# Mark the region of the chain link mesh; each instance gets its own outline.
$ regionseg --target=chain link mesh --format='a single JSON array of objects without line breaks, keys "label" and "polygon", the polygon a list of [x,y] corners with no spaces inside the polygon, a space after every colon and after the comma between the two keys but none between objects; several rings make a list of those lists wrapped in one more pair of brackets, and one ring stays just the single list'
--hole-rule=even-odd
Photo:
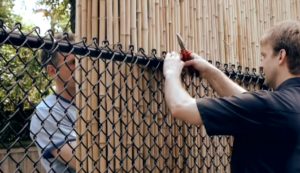
[{"label": "chain link mesh", "polygon": [[[50,31],[45,37],[41,37],[36,28],[30,34],[24,34],[19,24],[10,30],[0,22],[0,168],[0,172],[45,172],[41,165],[42,156],[37,155],[36,143],[30,139],[30,119],[36,105],[48,95],[55,92],[52,85],[57,75],[53,79],[48,76],[43,69],[39,54],[40,49],[59,50],[65,57],[71,54],[75,54],[76,60],[75,68],[77,89],[75,96],[77,112],[74,129],[77,137],[74,156],[77,161],[77,172],[230,172],[230,160],[233,138],[229,136],[207,136],[204,127],[190,125],[172,118],[164,102],[162,66],[163,61],[157,55],[154,49],[149,56],[140,48],[136,54],[132,45],[125,51],[120,44],[112,46],[106,40],[100,46],[95,38],[89,46],[84,38],[80,43],[58,42],[53,41],[53,35]],[[250,70],[247,66],[243,71],[241,66],[229,65],[216,62],[214,64],[233,80],[249,90],[261,90],[263,86],[264,76],[261,68],[257,74],[256,69]],[[184,86],[192,96],[197,98],[212,97],[218,97],[206,81],[198,77],[196,73],[191,74],[187,70],[182,76]],[[56,131],[60,130],[58,125]],[[164,52],[160,57],[164,57]]]}]

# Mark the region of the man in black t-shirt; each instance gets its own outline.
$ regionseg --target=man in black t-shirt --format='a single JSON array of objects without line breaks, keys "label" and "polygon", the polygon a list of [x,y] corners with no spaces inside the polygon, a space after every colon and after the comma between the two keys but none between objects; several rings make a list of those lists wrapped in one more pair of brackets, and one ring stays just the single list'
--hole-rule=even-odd
[{"label": "man in black t-shirt", "polygon": [[[192,52],[192,60],[184,62],[180,60],[180,55],[174,52],[168,53],[164,62],[165,90],[165,99],[173,117],[180,119],[189,123],[205,126],[208,135],[231,135],[235,136],[231,166],[232,173],[254,173],[258,172],[265,173],[271,172],[282,173],[288,172],[289,173],[300,172],[300,90],[300,23],[296,21],[284,21],[270,28],[262,37],[260,42],[262,59],[261,64],[264,70],[265,76],[265,84],[274,89],[274,91],[265,91],[249,92],[232,81],[222,72],[201,57]],[[202,77],[206,79],[214,90],[219,94],[220,98],[202,98],[197,100],[191,97],[182,86],[180,75],[183,67],[192,67],[198,71]]]}]

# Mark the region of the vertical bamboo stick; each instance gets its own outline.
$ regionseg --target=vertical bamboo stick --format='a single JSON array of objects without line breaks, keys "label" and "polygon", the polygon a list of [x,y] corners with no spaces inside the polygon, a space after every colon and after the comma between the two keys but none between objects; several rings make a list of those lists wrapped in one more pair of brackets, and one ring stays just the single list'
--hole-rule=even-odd
[{"label": "vertical bamboo stick", "polygon": [[[143,141],[145,145],[146,146],[153,146],[151,154],[152,155],[156,158],[160,156],[157,153],[158,150],[156,144],[151,134],[156,134],[157,133],[156,126],[151,126],[151,128],[148,128],[151,123],[153,120],[153,116],[149,115],[147,115],[144,128],[144,132],[143,135],[146,140],[143,140]],[[150,0],[149,2],[148,0],[149,9],[148,13],[149,25],[149,51],[157,47],[156,42],[156,35],[155,31],[156,25],[155,27],[156,22],[155,5],[155,0]],[[150,85],[153,90],[147,93],[149,93],[149,98],[148,96],[149,101],[154,99],[154,98],[150,96],[152,95],[152,91],[155,91],[155,89],[153,88],[155,84],[154,83],[152,79]],[[150,112],[155,112],[155,103],[151,102],[150,102],[151,104],[147,106],[148,108],[144,109],[149,111],[149,107],[150,108]],[[154,162],[148,159],[149,160],[144,161],[145,165],[145,167],[151,167],[151,165],[154,165]],[[144,147],[143,152],[144,152],[144,156],[146,159],[149,152],[149,150],[147,147]],[[149,75],[149,80],[153,74],[151,70],[148,71]],[[159,162],[155,164],[158,166],[156,167],[160,168],[160,162]],[[149,54],[151,53],[150,51]]]},{"label": "vertical bamboo stick", "polygon": [[99,5],[99,41],[104,41],[106,38],[105,37],[106,28],[105,21],[106,23],[105,18],[105,12],[106,14],[105,10],[106,6],[105,5],[105,0],[100,0]]},{"label": "vertical bamboo stick", "polygon": [[119,42],[120,40],[119,25],[120,22],[119,17],[119,4],[120,6],[119,0],[114,0],[113,3],[113,44],[115,44]]},{"label": "vertical bamboo stick", "polygon": [[[114,87],[112,91],[113,97],[113,108],[114,108],[112,112],[113,114],[113,148],[114,152],[113,157],[114,171],[121,171],[121,165],[120,161],[122,158],[122,145],[121,137],[123,137],[123,134],[121,133],[123,125],[122,120],[123,122],[123,116],[126,120],[126,115],[121,114],[122,106],[121,100],[120,98],[120,94],[124,96],[124,94],[120,93],[120,88],[122,88],[121,80],[122,82],[121,76],[122,70],[119,70],[126,64],[123,64],[123,66],[119,67],[119,63],[112,61],[109,65],[109,70],[110,68],[113,72],[113,73],[111,77],[112,79],[112,83]],[[113,13],[116,15],[118,14],[118,11],[113,11],[113,5],[117,5],[113,3],[112,5],[113,1],[106,1],[107,3],[107,23],[108,32],[107,38],[109,42],[116,44],[116,42],[112,42],[115,40],[114,35],[112,32],[117,30],[118,28],[113,29],[113,25],[116,24],[117,27],[118,25],[118,16],[114,16],[113,17]]]},{"label": "vertical bamboo stick", "polygon": [[247,44],[246,48],[247,52],[246,56],[247,58],[247,64],[246,66],[248,67],[253,64],[252,59],[253,61],[253,57],[251,49],[251,33],[252,31],[250,30],[251,26],[250,27],[251,19],[251,12],[249,7],[250,7],[251,6],[250,1],[245,1],[246,3],[246,7],[247,7],[249,8],[246,8],[246,37],[248,38],[244,38],[247,40],[245,40]]},{"label": "vertical bamboo stick", "polygon": [[[75,87],[79,89],[75,91],[77,92],[75,93],[80,93],[76,95],[76,104],[79,109],[78,112],[77,120],[78,120],[75,126],[76,126],[76,131],[79,136],[83,135],[82,134],[82,122],[81,118],[82,114],[81,110],[82,108],[82,99],[83,97],[81,93],[77,91],[82,89],[79,87]],[[76,18],[75,41],[79,41],[79,38],[81,38],[81,27],[82,9],[81,1],[76,1]],[[78,137],[77,136],[76,142],[77,146],[75,150],[77,160],[76,161],[76,170],[80,170],[80,164],[82,163],[82,159],[81,157],[83,149],[82,148],[82,144]],[[79,68],[76,68],[75,73],[75,80],[78,81],[82,81],[82,77],[81,75],[82,73],[80,68]],[[81,61],[79,56],[76,56],[75,62],[76,66],[77,67],[81,64]]]},{"label": "vertical bamboo stick", "polygon": [[[141,134],[138,145],[137,145],[139,148],[142,147],[142,144],[145,143],[145,145],[150,146],[150,137],[147,131],[149,130],[146,126],[150,124],[150,118],[149,111],[151,107],[151,105],[146,104],[151,102],[150,101],[150,81],[149,83],[150,77],[149,79],[151,69],[144,68],[145,72],[144,70],[142,85],[143,90],[142,92],[142,96],[145,102],[143,104],[143,113],[144,111],[143,119],[143,123],[141,128],[143,132]],[[142,1],[142,36],[143,40],[142,41],[144,49],[146,54],[150,55],[150,47],[152,43],[153,45],[153,40],[150,35],[150,33],[152,34],[154,33],[151,33],[153,28],[151,25],[153,21],[153,15],[150,17],[149,15],[151,14],[150,9],[152,7],[153,1]],[[140,162],[138,165],[141,170],[142,168],[142,159],[137,160]],[[149,164],[147,161],[146,164],[148,163]],[[153,8],[152,11],[153,13]]]},{"label": "vertical bamboo stick", "polygon": [[[92,96],[92,87],[91,83],[87,82],[86,81],[87,93],[88,98],[86,107],[87,109],[85,117],[86,117],[86,134],[85,134],[87,137],[87,156],[88,154],[87,161],[87,167],[88,171],[92,170],[93,164],[93,156],[92,149],[93,151],[92,144],[92,136],[91,123],[93,111],[91,109],[92,99],[91,94]],[[87,1],[87,43],[89,44],[91,43],[92,29],[91,21],[92,19],[92,1]],[[86,76],[89,80],[92,80],[91,73],[92,67],[91,60],[89,59],[87,59],[87,72],[88,72]]]},{"label": "vertical bamboo stick", "polygon": [[114,33],[112,32],[119,32],[115,29],[114,28],[114,24],[117,25],[118,23],[117,19],[116,21],[113,15],[113,2],[112,0],[108,0],[107,2],[106,0],[106,14],[107,18],[106,22],[107,34],[107,38],[106,36],[107,41],[111,44],[115,44],[114,39]]},{"label": "vertical bamboo stick", "polygon": [[120,10],[120,41],[123,46],[126,46],[125,42],[126,44],[126,0],[122,0],[124,1],[120,1],[120,8],[119,6]]},{"label": "vertical bamboo stick", "polygon": [[170,22],[171,18],[170,20],[171,16],[170,18],[171,15],[170,11],[169,7],[170,9],[169,1],[166,1],[166,6],[165,4],[166,10],[166,50],[169,51],[171,50],[170,45],[170,27],[171,23],[170,25],[171,21]]},{"label": "vertical bamboo stick", "polygon": [[[104,65],[105,72],[106,76],[105,84],[106,94],[105,92],[106,112],[106,119],[107,117],[106,123],[107,135],[106,133],[108,145],[106,145],[107,153],[107,157],[106,159],[108,168],[106,169],[109,170],[117,170],[119,167],[119,163],[117,160],[117,155],[115,146],[117,142],[117,135],[118,131],[116,123],[119,115],[115,111],[117,106],[118,106],[115,99],[116,98],[115,94],[116,86],[115,82],[113,79],[115,76],[114,61],[110,60],[107,60]],[[111,30],[109,32],[108,29],[111,29],[112,25],[111,21],[107,21],[107,17],[111,18],[112,3],[107,3],[104,1],[100,1],[102,13],[100,10],[100,20],[102,19],[102,23],[101,20],[100,23],[104,26],[105,30],[108,34],[103,36],[107,40],[113,41]]]},{"label": "vertical bamboo stick", "polygon": [[76,16],[75,14],[76,19],[74,20],[76,20],[75,33],[75,40],[78,41],[79,41],[82,36],[81,35],[82,33],[81,32],[82,28],[81,30],[82,13],[82,6],[81,1],[76,1]]},{"label": "vertical bamboo stick", "polygon": [[138,45],[137,49],[138,48],[142,47],[142,3],[141,1],[137,1],[137,12],[136,10],[137,14],[137,47]]},{"label": "vertical bamboo stick", "polygon": [[190,37],[189,35],[191,42],[190,49],[194,51],[195,53],[196,49],[196,30],[197,32],[196,23],[196,18],[197,14],[196,3],[198,1],[194,0],[191,3],[190,7],[191,11],[190,13],[191,19],[191,25],[190,29],[191,27]]},{"label": "vertical bamboo stick", "polygon": [[180,33],[181,29],[180,28],[181,21],[182,21],[180,17],[181,17],[180,14],[180,4],[178,0],[175,0],[173,15],[174,16],[173,21],[174,25],[173,26],[173,34],[170,36],[174,39],[172,39],[173,43],[173,49],[171,50],[180,50],[179,47],[178,43],[177,42],[176,33]]},{"label": "vertical bamboo stick", "polygon": [[[100,172],[104,172],[109,169],[107,167],[107,163],[108,155],[107,157],[108,148],[107,143],[109,131],[108,130],[108,124],[107,122],[109,117],[107,111],[108,110],[107,105],[106,89],[106,85],[104,83],[100,82],[99,83],[99,91],[100,103],[101,107],[99,115],[100,116],[99,121],[100,126],[99,143],[100,151],[103,151],[99,154],[101,154],[100,159]],[[106,30],[105,23],[105,0],[100,0],[99,3],[98,10],[99,8],[99,24],[98,22],[99,28],[99,45],[102,45],[102,41],[106,40],[105,39],[105,34]],[[99,72],[100,78],[99,76],[99,81],[106,81],[106,68],[105,61],[101,60],[100,59],[99,66]]]},{"label": "vertical bamboo stick", "polygon": [[[154,126],[151,126],[151,128],[149,128],[149,124],[153,121],[152,118],[155,115],[149,116],[148,114],[144,120],[143,137],[143,142],[145,146],[153,146],[152,149],[151,155],[155,157],[156,158],[160,156],[155,152],[153,151],[157,151],[157,146],[154,146],[155,142],[150,134],[156,134],[155,131]],[[155,46],[156,38],[155,40],[156,35],[155,30],[155,0],[149,0],[148,3],[149,8],[148,13],[149,33],[149,38],[148,42],[149,46],[149,53],[147,54],[151,55],[151,49],[154,49],[156,45]],[[150,101],[151,105],[143,106],[145,107],[144,111],[154,112],[154,106]],[[150,168],[152,163],[154,166],[154,162],[148,159],[145,161],[144,159],[144,167],[146,167]],[[149,148],[145,147],[143,149],[143,155],[146,159],[149,152]],[[153,100],[153,98],[151,98],[151,91],[147,92],[147,94],[149,94],[148,100],[147,101]],[[150,83],[151,89],[153,86],[153,80],[151,80]],[[152,75],[151,70],[147,71],[149,74],[150,77]],[[157,167],[160,167],[159,163],[160,162],[156,163]],[[148,91],[150,88],[149,86]],[[146,168],[145,171],[147,170]]]},{"label": "vertical bamboo stick", "polygon": [[128,47],[131,41],[131,37],[130,32],[131,26],[129,25],[133,22],[130,21],[131,19],[130,15],[131,11],[130,6],[131,8],[131,2],[132,1],[128,0],[126,2],[126,9],[125,11],[126,15],[125,13],[126,18],[125,29],[125,45],[124,45],[125,47],[124,48],[128,49]]},{"label": "vertical bamboo stick", "polygon": [[[115,108],[113,112],[114,116],[113,122],[115,127],[114,133],[114,141],[113,146],[116,153],[114,157],[115,169],[114,171],[123,171],[126,167],[126,160],[123,158],[126,158],[126,153],[124,152],[126,149],[126,142],[127,136],[125,132],[123,134],[124,123],[126,126],[128,116],[126,112],[122,111],[124,108],[123,103],[120,98],[126,96],[124,85],[124,81],[121,76],[121,74],[125,74],[125,64],[120,64],[113,61],[111,68],[113,69],[114,81],[114,85],[116,86],[113,91],[114,95],[115,102]],[[124,22],[125,24],[124,18],[125,18],[124,14],[124,4],[120,4],[124,1],[113,0],[115,1],[107,1],[108,23],[108,30],[112,31],[111,38],[108,34],[108,40],[113,42],[113,45],[116,45],[120,40],[122,45],[126,47],[124,36]],[[123,5],[121,9],[119,14],[119,5]],[[125,162],[122,166],[120,160]]]},{"label": "vertical bamboo stick", "polygon": [[157,52],[161,53],[163,51],[167,51],[167,45],[166,47],[167,43],[166,45],[167,39],[167,22],[166,17],[167,19],[166,2],[168,1],[159,1],[160,7],[159,12],[160,10],[160,20],[159,18],[160,22],[161,22],[159,28],[160,26],[160,44],[159,48],[160,46],[160,51]]},{"label": "vertical bamboo stick", "polygon": [[170,27],[169,25],[170,32],[169,37],[170,51],[173,50],[175,50],[175,45],[174,43],[175,33],[176,35],[175,30],[175,16],[174,7],[175,9],[174,4],[176,2],[172,1],[170,3],[170,18],[169,23]]},{"label": "vertical bamboo stick", "polygon": [[148,19],[148,5],[146,0],[144,0],[141,2],[142,18],[142,46],[147,54],[148,52],[149,54],[149,48],[148,41],[149,37],[148,36],[149,33],[148,22],[149,24]]},{"label": "vertical bamboo stick", "polygon": [[201,41],[200,43],[201,24],[200,22],[201,18],[201,14],[199,10],[198,10],[200,6],[200,2],[199,1],[195,1],[195,18],[194,31],[195,43],[194,52],[198,54],[200,54],[201,49],[200,46]]},{"label": "vertical bamboo stick", "polygon": [[162,21],[160,21],[160,16],[161,18],[160,11],[160,2],[159,0],[155,0],[155,14],[154,12],[155,16],[155,44],[154,48],[156,48],[158,53],[162,52],[161,51],[161,44],[160,46],[161,34],[160,29],[163,24],[162,25]]},{"label": "vertical bamboo stick", "polygon": [[[77,165],[77,169],[79,170],[88,171],[86,156],[88,152],[87,153],[87,148],[84,146],[87,144],[87,140],[85,132],[86,132],[85,118],[86,112],[86,108],[84,103],[82,101],[82,114],[79,114],[80,119],[79,121],[80,127],[81,133],[80,131],[81,140],[79,141],[80,149],[80,153],[81,165]],[[86,29],[87,23],[86,19],[87,17],[87,1],[81,1],[82,3],[82,19],[81,23],[83,27],[82,26],[81,34],[82,37],[86,36],[87,32],[87,27]],[[83,71],[87,69],[87,63],[86,59],[82,59],[81,63],[80,61],[79,61],[81,65],[84,70]],[[88,94],[87,93],[87,89],[85,84],[83,83],[81,90],[84,95]],[[85,74],[82,74],[82,78],[84,78]]]},{"label": "vertical bamboo stick", "polygon": [[131,40],[131,44],[134,46],[135,50],[139,47],[136,46],[138,45],[137,36],[137,10],[136,12],[137,6],[137,0],[131,0],[131,4],[130,17],[131,18],[130,21],[130,28]]},{"label": "vertical bamboo stick", "polygon": [[214,52],[213,50],[215,46],[214,43],[215,40],[213,34],[214,27],[213,26],[214,21],[213,10],[213,0],[211,1],[206,5],[208,5],[207,8],[208,12],[207,16],[207,20],[210,22],[207,23],[208,41],[208,49],[209,55],[208,59],[212,61],[214,60]]},{"label": "vertical bamboo stick", "polygon": [[[154,8],[154,0],[148,0],[149,6],[148,14],[146,14],[148,19],[148,26],[149,30],[148,35],[149,33],[148,41],[147,41],[149,46],[149,50],[152,50],[150,49],[155,48],[154,41],[154,30],[155,22],[154,24],[155,20],[154,13],[155,13]],[[146,52],[149,54],[150,54],[150,52]]]},{"label": "vertical bamboo stick", "polygon": [[[99,131],[98,127],[98,123],[97,118],[98,120],[99,113],[97,109],[99,103],[98,102],[98,90],[94,90],[94,88],[98,88],[98,64],[99,60],[88,59],[91,71],[89,75],[89,77],[91,81],[90,92],[91,92],[89,100],[91,101],[91,110],[90,114],[91,118],[90,123],[91,121],[91,147],[92,157],[90,165],[91,166],[90,170],[94,170],[94,165],[97,169],[95,170],[99,171],[100,165],[98,161],[100,156],[99,155],[99,136],[98,131]],[[98,8],[98,2],[97,0],[93,0],[91,3],[91,32],[91,36],[94,37],[98,37]]]},{"label": "vertical bamboo stick", "polygon": [[218,32],[219,38],[219,42],[218,44],[220,48],[219,56],[217,57],[216,61],[220,62],[222,61],[220,60],[226,56],[225,53],[225,48],[226,48],[224,37],[225,37],[224,30],[224,11],[223,4],[222,2],[224,1],[218,1],[219,15],[219,20],[218,24],[219,28],[218,26],[219,30]]},{"label": "vertical bamboo stick", "polygon": [[[130,171],[134,165],[130,160],[129,158],[133,158],[134,157],[133,152],[133,146],[132,136],[134,136],[134,132],[133,117],[136,116],[141,116],[133,112],[138,112],[137,109],[138,109],[137,102],[138,98],[137,93],[139,91],[133,89],[135,84],[137,84],[137,81],[133,80],[133,76],[135,80],[136,79],[138,78],[138,67],[131,65],[129,71],[133,71],[131,75],[129,75],[129,78],[127,82],[128,90],[127,88],[126,98],[127,98],[131,95],[134,90],[135,95],[133,94],[131,99],[128,100],[127,122],[125,121],[127,124],[128,128],[126,144],[126,149],[128,152],[128,154],[125,160],[126,167],[125,168],[126,171]],[[137,22],[136,24],[137,18],[136,20],[137,13],[136,8],[137,10],[137,1],[135,0],[131,0],[130,21],[130,33],[132,37],[131,41],[134,46],[135,49],[137,49],[137,43],[138,45],[137,36]]]}]

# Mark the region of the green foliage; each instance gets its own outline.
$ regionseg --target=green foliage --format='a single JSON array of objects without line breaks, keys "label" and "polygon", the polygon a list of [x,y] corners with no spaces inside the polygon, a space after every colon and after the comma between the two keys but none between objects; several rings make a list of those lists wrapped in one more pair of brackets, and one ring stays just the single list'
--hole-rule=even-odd
[{"label": "green foliage", "polygon": [[21,21],[21,17],[16,15],[12,13],[11,13],[13,6],[13,0],[6,0],[4,1],[0,1],[0,19],[4,21],[4,22],[8,27],[12,28],[17,21]]},{"label": "green foliage", "polygon": [[37,11],[42,12],[43,12],[44,16],[50,19],[51,23],[51,29],[55,32],[71,32],[71,20],[70,16],[71,12],[71,5],[69,1],[70,0],[40,0],[37,2],[41,5],[45,6],[45,8],[41,9],[37,9]]},{"label": "green foliage", "polygon": [[40,101],[43,95],[47,94],[48,92],[46,87],[48,86],[50,81],[47,78],[46,74],[44,74],[39,60],[37,50],[32,50],[28,48],[19,48],[15,49],[13,46],[7,45],[2,45],[0,51],[0,68],[0,78],[1,82],[0,87],[0,102],[6,111],[9,110],[14,110],[20,106],[20,105],[24,108],[29,108]]},{"label": "green foliage", "polygon": [[[12,45],[5,44],[0,46],[0,111],[10,111],[15,110],[19,107],[25,108],[29,108],[40,101],[42,94],[47,93],[46,85],[49,84],[45,74],[42,73],[42,69],[40,64],[37,50],[33,50],[28,48],[24,48],[12,46]],[[4,1],[0,1],[0,18],[9,29],[13,28],[16,22],[21,21],[21,17],[16,15],[12,14],[13,2],[12,0],[8,0]],[[25,33],[29,32],[33,27],[22,23],[22,32]]]},{"label": "green foliage", "polygon": [[[25,147],[32,144],[29,137],[29,128],[30,116],[34,108],[34,105],[40,102],[41,98],[49,93],[50,82],[47,77],[43,72],[41,66],[38,56],[38,50],[34,49],[18,47],[6,44],[0,44],[0,148]],[[0,19],[3,20],[6,27],[11,30],[15,25],[15,23],[20,22],[22,18],[12,13],[13,4],[13,0],[0,0]],[[29,26],[22,23],[22,33],[28,33],[34,26]]]}]

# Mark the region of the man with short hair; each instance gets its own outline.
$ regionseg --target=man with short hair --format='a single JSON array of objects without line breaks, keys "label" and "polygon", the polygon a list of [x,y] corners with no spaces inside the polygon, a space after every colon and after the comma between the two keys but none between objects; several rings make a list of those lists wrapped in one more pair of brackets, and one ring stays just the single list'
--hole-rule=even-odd
[{"label": "man with short hair", "polygon": [[[40,104],[36,108],[32,116],[30,127],[30,135],[38,148],[39,153],[42,159],[42,163],[47,172],[71,173],[75,172],[76,161],[75,158],[76,134],[74,130],[77,112],[75,104],[75,81],[74,77],[75,63],[75,57],[73,54],[65,55],[60,52],[49,53],[47,50],[42,50],[42,63],[51,79],[55,82],[55,93],[48,96],[42,100]],[[69,35],[69,40],[74,41],[73,35]],[[58,39],[62,39],[61,34],[55,38]]]},{"label": "man with short hair", "polygon": [[[291,173],[300,172],[300,102],[300,23],[296,21],[285,21],[274,26],[265,33],[260,41],[262,58],[261,62],[265,75],[265,83],[275,91],[262,91],[249,92],[232,81],[218,69],[196,54],[192,53],[192,60],[184,62],[180,60],[180,55],[174,52],[168,53],[164,62],[165,90],[165,98],[168,106],[173,116],[189,123],[205,126],[208,135],[234,135],[234,141],[231,165],[231,169],[233,173],[254,173],[258,172],[263,173],[273,172],[280,173]],[[207,79],[212,88],[222,97],[219,98],[201,98],[197,100],[191,97],[181,85],[180,75],[183,67],[192,67],[199,72],[202,77]]]}]

